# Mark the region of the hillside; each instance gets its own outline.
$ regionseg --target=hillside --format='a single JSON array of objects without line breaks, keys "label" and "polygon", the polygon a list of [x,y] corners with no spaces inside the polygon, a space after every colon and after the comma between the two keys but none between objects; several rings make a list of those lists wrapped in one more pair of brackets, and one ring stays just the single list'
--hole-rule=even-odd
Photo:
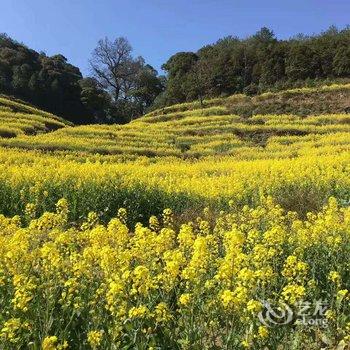
[{"label": "hillside", "polygon": [[34,135],[59,129],[68,125],[72,125],[72,124],[58,117],[31,106],[19,100],[14,99],[4,95],[0,95],[0,138],[11,138],[23,135]]},{"label": "hillside", "polygon": [[[166,76],[162,77],[155,69],[140,56],[135,56],[132,47],[127,38],[122,37],[109,39],[105,38],[98,41],[89,61],[91,76],[83,77],[79,68],[70,63],[62,53],[50,56],[32,49],[5,34],[0,34],[0,92],[20,98],[76,124],[99,123],[124,123],[144,114],[146,110],[157,108],[199,99],[226,96],[239,93],[256,94],[268,91],[304,86],[318,86],[332,82],[349,83],[350,73],[350,65],[348,48],[350,43],[350,31],[348,27],[340,29],[333,26],[318,34],[281,40],[271,29],[264,27],[252,35],[243,39],[229,36],[210,43],[193,52],[177,52],[167,59],[161,67]],[[250,102],[246,99],[229,112],[249,116],[255,108],[254,99]],[[307,113],[309,105],[293,103],[289,109],[283,102],[278,108],[285,113]],[[135,68],[126,75],[122,74],[131,65]],[[266,114],[271,106],[267,102],[263,109]],[[256,115],[262,111],[253,111]]]},{"label": "hillside", "polygon": [[[350,338],[349,329],[350,179],[350,115],[346,113],[350,94],[349,84],[313,89],[292,90],[250,97],[239,95],[223,98],[176,105],[155,111],[126,125],[97,125],[75,126],[25,104],[2,97],[1,125],[13,132],[0,137],[0,290],[2,313],[0,319],[0,348],[42,349],[206,349],[282,349],[344,349]],[[311,305],[310,324],[298,324],[291,319],[278,325],[265,316],[267,305],[261,301],[266,300],[277,310],[280,305],[290,311],[307,302]],[[321,300],[327,300],[327,306],[316,320],[312,314]],[[317,324],[320,319],[326,327]]]},{"label": "hillside", "polygon": [[[74,126],[25,105],[6,100],[9,115],[21,125],[32,123],[35,134],[19,132],[12,138],[0,138],[0,158],[3,165],[1,181],[3,194],[9,200],[1,203],[0,211],[10,215],[22,212],[26,202],[39,202],[38,212],[53,208],[54,201],[63,196],[72,200],[76,205],[71,211],[71,216],[75,221],[92,210],[99,211],[104,219],[110,218],[120,206],[131,208],[130,222],[147,219],[150,215],[159,213],[168,205],[184,218],[191,217],[208,204],[216,209],[227,207],[228,200],[232,199],[236,206],[249,203],[257,203],[261,194],[271,194],[284,207],[304,214],[308,211],[320,209],[330,194],[345,202],[349,201],[348,181],[350,146],[350,114],[344,114],[350,94],[350,85],[338,85],[314,89],[293,90],[251,97],[236,95],[226,98],[205,101],[202,109],[198,102],[176,105],[155,111],[126,125],[100,125]],[[281,105],[291,106],[299,101],[300,106],[308,104],[308,114],[279,114]],[[254,106],[254,111],[262,113],[251,116],[232,114],[232,110],[237,110],[243,106]],[[270,111],[276,114],[262,114],[267,104]],[[22,185],[21,198],[27,199],[17,200]],[[53,129],[52,125],[59,130],[45,132]],[[288,106],[283,113],[291,110]],[[42,196],[49,191],[50,196]],[[322,110],[326,114],[318,114]]]},{"label": "hillside", "polygon": [[[9,136],[18,136],[11,139],[0,139],[1,146],[50,151],[72,151],[106,155],[141,156],[155,157],[169,156],[198,158],[211,155],[232,155],[240,159],[265,157],[272,150],[278,158],[280,153],[291,154],[303,147],[308,147],[316,142],[321,144],[326,140],[332,139],[334,143],[342,143],[350,129],[350,117],[346,112],[350,105],[350,84],[325,86],[321,88],[288,90],[277,93],[267,93],[253,97],[234,95],[230,97],[204,101],[203,107],[197,102],[172,106],[155,111],[126,125],[94,125],[71,127],[64,127],[70,124],[47,113],[41,112],[30,107],[7,100],[3,100],[4,108],[12,108],[11,112],[4,110],[1,114],[5,121],[3,128],[12,127],[12,134],[4,134],[5,138]],[[61,129],[47,134],[42,131]],[[292,145],[287,150],[284,145]],[[14,109],[18,114],[13,114]]]}]

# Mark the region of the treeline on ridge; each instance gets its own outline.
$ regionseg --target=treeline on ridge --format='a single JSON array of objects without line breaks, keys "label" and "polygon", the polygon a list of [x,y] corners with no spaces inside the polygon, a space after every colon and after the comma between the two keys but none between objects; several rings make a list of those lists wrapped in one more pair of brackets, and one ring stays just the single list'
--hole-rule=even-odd
[{"label": "treeline on ridge", "polygon": [[159,76],[157,71],[141,57],[133,57],[131,47],[127,39],[120,37],[112,41],[106,38],[99,41],[90,59],[91,77],[83,77],[79,69],[68,62],[63,55],[48,56],[30,49],[5,35],[0,35],[0,92],[17,97],[78,124],[99,122],[124,123],[138,117],[147,111],[173,104],[213,97],[225,96],[237,93],[252,95],[265,91],[300,86],[311,86],[321,83],[350,78],[350,27],[339,30],[332,26],[328,30],[316,35],[308,36],[300,34],[288,40],[279,40],[269,28],[263,28],[253,35],[244,39],[232,36],[221,39],[215,43],[203,47],[196,52],[179,52],[172,56],[162,67],[167,76]]},{"label": "treeline on ridge", "polygon": [[[0,93],[14,96],[78,124],[100,122],[124,123],[144,113],[151,105],[156,96],[163,90],[164,85],[156,70],[145,62],[142,57],[133,58],[132,49],[126,38],[118,38],[113,42],[106,39],[100,40],[92,55],[91,64],[93,76],[84,78],[78,67],[68,63],[66,58],[60,54],[49,57],[43,52],[39,53],[12,39],[5,34],[0,34]],[[106,62],[114,62],[107,65]]]},{"label": "treeline on ridge", "polygon": [[255,34],[245,39],[241,39],[231,36],[221,39],[214,44],[202,47],[198,52],[180,52],[172,56],[162,67],[167,73],[167,83],[166,90],[158,97],[156,102],[157,106],[167,105],[211,97],[223,96],[238,93],[253,95],[267,90],[317,84],[317,81],[332,80],[350,77],[350,27],[340,30],[332,26],[328,30],[317,35],[308,36],[300,34],[288,40],[278,40],[272,31],[267,28],[263,28]]}]

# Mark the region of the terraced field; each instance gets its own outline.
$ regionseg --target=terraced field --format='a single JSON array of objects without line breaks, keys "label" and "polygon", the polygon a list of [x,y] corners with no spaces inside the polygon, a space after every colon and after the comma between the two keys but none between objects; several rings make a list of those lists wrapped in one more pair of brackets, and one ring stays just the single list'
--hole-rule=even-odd
[{"label": "terraced field", "polygon": [[58,117],[46,112],[37,109],[22,102],[11,99],[5,96],[0,96],[0,138],[11,138],[22,135],[33,135],[58,129],[71,124]]},{"label": "terraced field", "polygon": [[[77,126],[17,101],[0,97],[0,214],[0,334],[0,348],[68,349],[346,349],[350,341],[349,277],[350,217],[350,115],[346,113],[350,85],[288,91],[251,97],[241,95],[205,101],[203,106],[196,102],[174,106],[155,111],[127,125],[97,125]],[[323,323],[300,324],[293,320],[260,320],[266,312],[264,300],[277,310],[287,306],[296,315],[298,305],[324,300],[328,303],[319,318]],[[286,112],[296,104],[295,114]]]},{"label": "terraced field", "polygon": [[[295,153],[296,149],[313,147],[316,142],[320,147],[324,143],[338,143],[328,135],[338,133],[349,133],[350,119],[349,114],[330,114],[314,115],[311,108],[308,115],[278,114],[256,114],[249,117],[230,113],[232,103],[238,104],[247,99],[247,96],[238,95],[225,99],[208,100],[201,109],[196,103],[173,106],[154,112],[127,125],[96,125],[63,127],[68,124],[54,116],[28,108],[22,110],[32,114],[14,114],[9,111],[3,115],[4,127],[12,127],[11,132],[19,137],[0,141],[1,146],[42,150],[83,152],[87,153],[132,156],[142,155],[152,157],[174,156],[184,158],[199,158],[212,155],[230,155],[240,159],[260,157],[279,157],[284,151]],[[292,90],[278,94],[267,94],[256,97],[262,106],[271,98],[287,95],[288,99],[299,95],[301,99],[326,99],[328,92],[349,93],[350,85],[324,87],[321,91],[316,89]],[[47,134],[39,131],[47,131],[55,128],[62,128],[56,132]],[[335,139],[341,143],[345,135],[336,135]],[[297,146],[286,149],[285,144]],[[3,108],[12,108],[5,105],[3,99]],[[38,134],[33,138],[32,133]]]},{"label": "terraced field", "polygon": [[[8,215],[23,213],[25,203],[37,203],[38,213],[53,209],[56,201],[64,196],[76,205],[71,211],[71,220],[77,220],[92,210],[99,212],[104,219],[111,218],[119,207],[128,207],[131,211],[132,222],[146,220],[151,215],[159,213],[166,207],[171,206],[179,216],[192,216],[209,204],[216,210],[226,209],[229,199],[237,205],[258,203],[261,195],[272,195],[283,207],[304,214],[308,211],[320,209],[330,195],[334,196],[346,203],[349,199],[350,114],[327,114],[302,116],[290,114],[259,114],[248,117],[230,114],[230,105],[246,97],[234,96],[229,98],[206,101],[202,109],[195,103],[173,106],[153,112],[127,125],[100,125],[72,126],[58,118],[25,105],[2,99],[4,108],[13,108],[6,114],[22,126],[29,123],[33,129],[33,134],[18,133],[14,138],[0,138],[1,177],[3,198],[9,198],[0,205],[0,210]],[[320,90],[301,90],[288,93],[309,99]],[[325,87],[321,93],[350,91],[348,86]],[[264,102],[267,97],[259,96]]]}]

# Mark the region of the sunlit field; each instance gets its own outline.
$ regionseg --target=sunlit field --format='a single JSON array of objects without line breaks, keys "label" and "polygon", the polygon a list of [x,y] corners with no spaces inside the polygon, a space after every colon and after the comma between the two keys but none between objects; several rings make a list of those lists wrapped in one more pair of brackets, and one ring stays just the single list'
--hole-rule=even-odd
[{"label": "sunlit field", "polygon": [[[350,115],[342,112],[313,113],[262,113],[262,106],[270,99],[312,99],[314,94],[349,92],[350,85],[334,85],[321,88],[289,90],[280,93],[259,95],[253,101],[261,113],[245,115],[232,113],[235,107],[249,97],[242,95],[171,106],[151,113],[126,125],[96,125],[76,126],[52,115],[4,97],[0,98],[0,288],[0,349],[9,349],[346,349],[350,341],[349,271],[350,235]],[[307,317],[301,320],[298,312],[305,303],[310,307]],[[323,308],[314,310],[318,301],[323,301]]]}]

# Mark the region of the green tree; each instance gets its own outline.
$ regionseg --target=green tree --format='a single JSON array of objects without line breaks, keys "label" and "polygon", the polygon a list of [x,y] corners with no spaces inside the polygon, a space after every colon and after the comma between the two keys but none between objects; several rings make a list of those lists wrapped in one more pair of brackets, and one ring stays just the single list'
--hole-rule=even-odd
[{"label": "green tree", "polygon": [[106,91],[100,88],[99,83],[93,78],[90,77],[79,80],[79,84],[81,88],[81,100],[84,106],[89,113],[89,114],[93,115],[95,121],[100,122],[104,122],[110,120],[109,110],[111,106],[111,101],[110,97]]},{"label": "green tree", "polygon": [[137,106],[137,115],[142,115],[152,104],[158,95],[162,92],[164,88],[164,84],[162,80],[158,77],[158,73],[153,67],[149,65],[144,65],[139,71],[135,79],[135,83],[133,89],[128,93],[134,99]]},{"label": "green tree", "polygon": [[162,67],[168,74],[167,88],[166,95],[167,103],[171,104],[186,101],[188,97],[188,92],[187,88],[191,73],[198,59],[197,55],[191,52],[179,52],[171,57]]}]

